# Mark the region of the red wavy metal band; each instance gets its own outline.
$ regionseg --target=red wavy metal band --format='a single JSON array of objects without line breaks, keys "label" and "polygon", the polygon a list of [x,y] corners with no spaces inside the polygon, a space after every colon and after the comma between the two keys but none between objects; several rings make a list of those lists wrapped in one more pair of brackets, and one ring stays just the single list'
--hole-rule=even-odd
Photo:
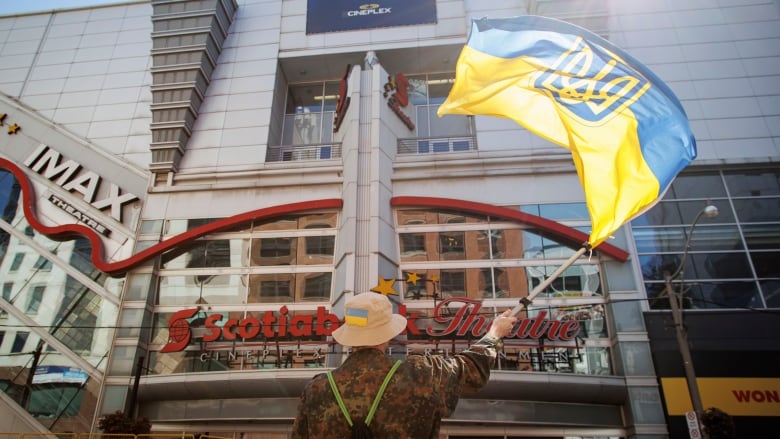
[{"label": "red wavy metal band", "polygon": [[13,174],[19,182],[23,193],[22,202],[24,214],[30,226],[37,231],[51,238],[62,240],[79,235],[88,239],[92,247],[91,260],[95,267],[103,272],[113,276],[121,275],[150,259],[182,244],[199,238],[209,234],[221,231],[249,221],[316,210],[341,208],[343,204],[342,199],[326,199],[307,201],[263,208],[220,219],[208,224],[193,229],[165,240],[126,259],[112,262],[106,262],[102,241],[98,234],[88,227],[78,224],[71,224],[55,226],[46,226],[38,220],[35,210],[35,192],[26,174],[11,161],[0,158],[0,168],[4,168]]},{"label": "red wavy metal band", "polygon": [[[23,193],[22,204],[25,216],[31,227],[46,236],[57,239],[67,239],[79,235],[88,239],[92,247],[91,260],[96,268],[110,275],[120,275],[156,256],[187,242],[254,220],[315,210],[341,208],[343,204],[343,199],[324,199],[301,202],[263,208],[220,219],[165,240],[126,259],[113,262],[106,262],[101,238],[91,228],[78,224],[71,224],[56,226],[46,226],[39,221],[35,212],[35,192],[26,174],[11,161],[0,158],[0,166],[13,174],[19,182]],[[431,207],[453,209],[479,214],[484,214],[537,227],[566,242],[579,245],[587,241],[587,235],[575,229],[547,219],[515,210],[476,202],[445,198],[429,197],[399,196],[391,200],[391,206],[408,207]],[[596,250],[621,262],[628,260],[628,253],[607,243],[602,243]]]},{"label": "red wavy metal band", "polygon": [[[573,228],[541,217],[516,210],[477,202],[454,199],[433,197],[398,196],[391,199],[391,205],[395,207],[429,207],[442,208],[484,215],[529,225],[537,228],[567,243],[580,247],[588,241],[588,235]],[[594,250],[621,262],[627,261],[629,256],[628,252],[609,244],[603,243],[597,246]]]}]

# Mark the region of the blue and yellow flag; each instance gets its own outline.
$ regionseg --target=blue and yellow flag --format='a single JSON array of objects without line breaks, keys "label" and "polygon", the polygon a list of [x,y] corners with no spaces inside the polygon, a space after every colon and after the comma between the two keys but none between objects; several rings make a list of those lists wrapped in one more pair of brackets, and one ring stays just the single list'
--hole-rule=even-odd
[{"label": "blue and yellow flag", "polygon": [[359,326],[364,327],[368,325],[368,315],[369,313],[367,309],[355,308],[346,308],[345,323],[348,325]]},{"label": "blue and yellow flag", "polygon": [[608,41],[580,27],[554,19],[536,16],[524,16],[506,19],[481,19],[473,21],[468,41],[457,62],[455,83],[448,97],[438,110],[438,114],[488,115],[512,119],[538,135],[570,150],[584,191],[592,225],[589,243],[594,248],[626,222],[654,205],[663,194],[677,174],[696,157],[696,145],[683,107],[669,87],[644,65]]}]

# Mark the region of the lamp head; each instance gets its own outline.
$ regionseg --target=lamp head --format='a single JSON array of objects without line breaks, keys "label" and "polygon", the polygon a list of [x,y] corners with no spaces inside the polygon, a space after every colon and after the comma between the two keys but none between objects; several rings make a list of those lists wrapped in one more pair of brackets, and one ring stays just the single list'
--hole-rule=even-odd
[{"label": "lamp head", "polygon": [[714,218],[719,215],[719,211],[717,207],[713,205],[708,205],[703,209],[704,213],[707,218]]}]

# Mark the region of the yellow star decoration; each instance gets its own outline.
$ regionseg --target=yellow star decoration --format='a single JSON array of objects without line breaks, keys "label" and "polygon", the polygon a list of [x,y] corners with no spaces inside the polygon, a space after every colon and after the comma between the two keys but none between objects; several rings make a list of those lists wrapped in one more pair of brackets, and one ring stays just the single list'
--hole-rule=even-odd
[{"label": "yellow star decoration", "polygon": [[3,123],[8,114],[5,113],[1,113],[0,116],[0,126],[3,126]]},{"label": "yellow star decoration", "polygon": [[379,284],[371,289],[371,291],[382,294],[386,296],[391,295],[399,295],[393,288],[394,282],[395,284],[395,279],[391,279],[387,280],[379,276]]},{"label": "yellow star decoration", "polygon": [[421,280],[421,278],[418,274],[414,272],[410,272],[407,276],[406,282],[411,284],[416,285],[417,282]]},{"label": "yellow star decoration", "polygon": [[20,126],[18,126],[15,122],[13,125],[9,126],[8,130],[8,134],[15,134],[20,130]]}]

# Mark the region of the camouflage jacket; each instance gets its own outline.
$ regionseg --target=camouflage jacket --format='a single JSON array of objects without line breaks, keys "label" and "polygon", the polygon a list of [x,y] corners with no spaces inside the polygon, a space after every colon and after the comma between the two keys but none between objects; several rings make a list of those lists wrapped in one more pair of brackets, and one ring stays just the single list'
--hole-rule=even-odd
[{"label": "camouflage jacket", "polygon": [[[374,438],[437,438],[442,417],[448,417],[455,408],[461,394],[477,391],[487,383],[490,373],[490,368],[496,356],[495,346],[498,340],[485,336],[467,350],[450,357],[413,355],[407,358],[397,370],[388,385],[372,421],[369,426]],[[332,373],[340,393],[353,421],[365,418],[383,381],[395,361],[377,349],[362,349],[354,352]],[[306,386],[302,394],[292,432],[292,438],[350,438],[350,428],[330,388],[326,374],[317,374]]]}]

